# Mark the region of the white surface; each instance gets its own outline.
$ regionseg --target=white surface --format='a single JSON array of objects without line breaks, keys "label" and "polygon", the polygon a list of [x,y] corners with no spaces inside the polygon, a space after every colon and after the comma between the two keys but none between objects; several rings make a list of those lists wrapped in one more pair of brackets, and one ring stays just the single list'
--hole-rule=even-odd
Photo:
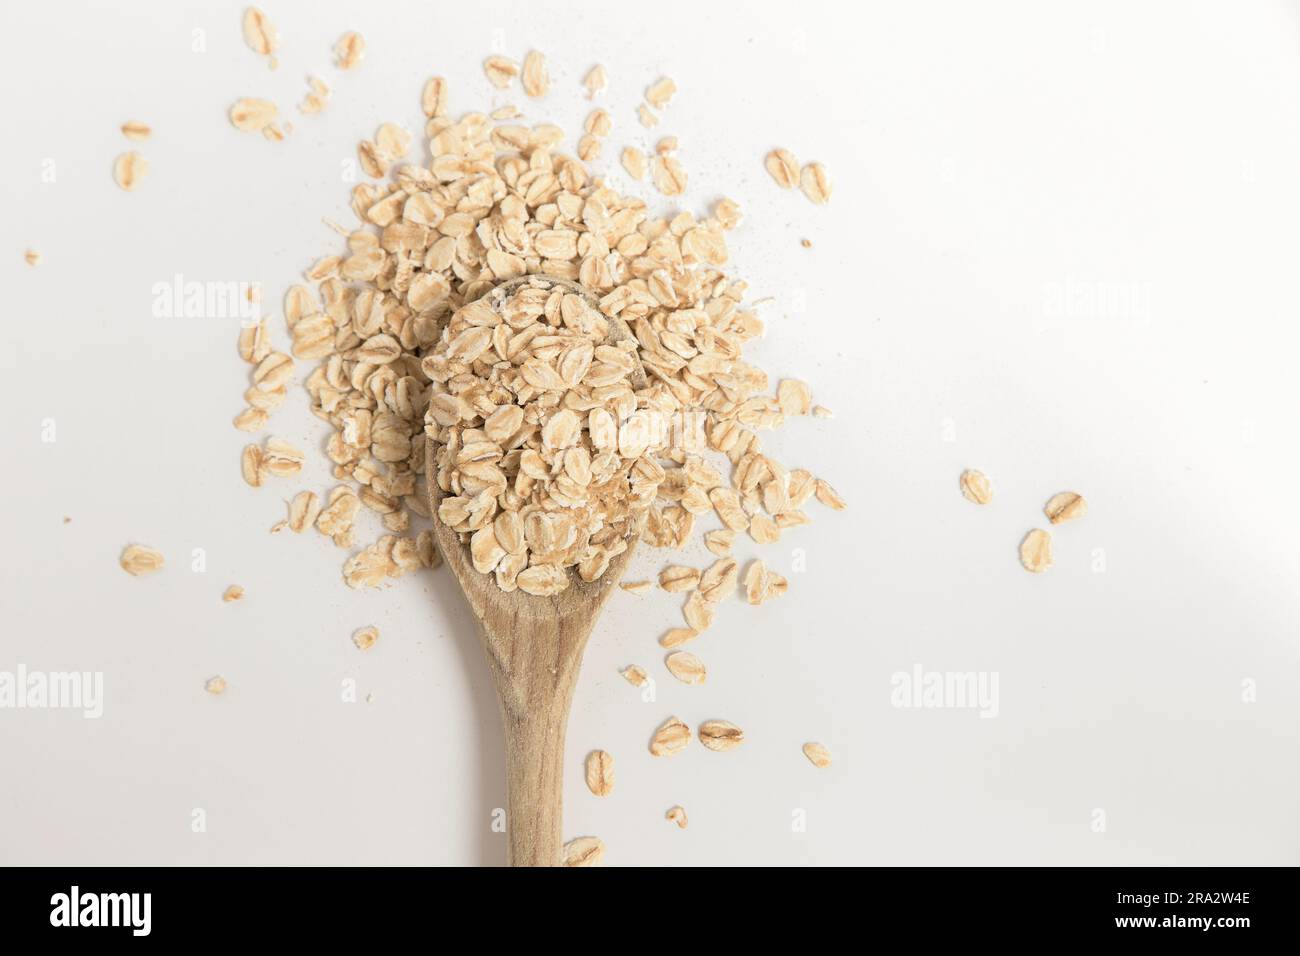
[{"label": "white surface", "polygon": [[[775,376],[804,376],[837,418],[794,422],[766,442],[780,459],[828,477],[851,504],[765,550],[778,569],[806,556],[787,597],[759,611],[734,601],[695,648],[711,669],[706,687],[684,687],[665,673],[655,637],[677,617],[675,598],[617,594],[592,640],[568,733],[566,835],[601,835],[609,864],[1052,863],[1297,863],[1299,702],[1294,492],[1296,469],[1296,223],[1300,221],[1300,17],[1294,4],[707,4],[583,4],[265,3],[284,38],[277,73],[242,45],[237,4],[6,5],[6,148],[0,152],[0,269],[6,291],[0,666],[104,671],[105,716],[0,709],[0,863],[500,863],[505,849],[490,817],[503,801],[502,746],[493,697],[467,615],[446,572],[359,594],[340,583],[341,552],[318,535],[266,534],[295,490],[332,486],[318,453],[302,479],[246,488],[236,462],[247,437],[230,427],[248,372],[235,353],[236,319],[152,319],[152,285],[172,278],[265,282],[269,309],[314,257],[340,248],[321,216],[351,223],[341,166],[381,120],[420,128],[420,86],[435,71],[450,79],[454,113],[512,102],[573,132],[588,108],[577,83],[596,58],[609,65],[614,130],[598,168],[614,168],[620,147],[678,134],[696,211],[726,193],[748,213],[731,246],[770,327],[754,356]],[[916,666],[999,673],[1000,715],[891,707],[890,675]],[[310,70],[334,85],[332,104],[279,145],[234,131],[224,113],[239,95],[299,102]],[[667,715],[738,722],[749,740],[738,752],[651,759],[648,735]],[[1015,547],[1048,496],[1067,487],[1087,494],[1090,515],[1056,531],[1057,566],[1039,577],[1019,569]],[[495,41],[516,59],[535,46],[549,55],[553,92],[538,105],[491,89],[478,65]],[[825,209],[773,187],[760,161],[775,144],[828,165],[836,193]],[[633,118],[643,87],[667,73],[681,90],[652,135]],[[296,388],[271,432],[316,446],[325,435]],[[618,788],[604,801],[585,792],[580,761],[595,746],[615,754]],[[170,559],[164,574],[133,580],[116,567],[127,542],[158,546]],[[370,50],[359,72],[338,74],[328,51],[347,28],[363,32]],[[134,195],[113,186],[112,157],[138,147],[153,170]],[[979,510],[957,494],[957,474],[973,465],[992,475],[996,502]],[[616,671],[638,661],[657,677],[657,701],[646,704]],[[832,748],[836,765],[817,772],[798,749],[815,738]],[[133,117],[154,125],[155,138],[134,148],[117,130]],[[348,635],[373,622],[383,637],[363,656]],[[1089,305],[1097,289],[1134,295],[1132,308]],[[651,575],[664,556],[645,550],[630,577]],[[662,819],[675,802],[691,815],[684,833]],[[375,702],[340,703],[346,677]],[[201,690],[214,672],[231,682],[219,700]],[[219,601],[233,581],[249,592],[242,605]],[[207,833],[190,832],[193,808],[207,811]],[[206,550],[206,573],[189,570],[192,548]],[[38,270],[21,262],[28,245],[46,256]],[[41,443],[42,420],[56,420],[57,442]],[[206,53],[191,52],[192,30],[206,30]],[[1258,702],[1241,702],[1245,679],[1257,681]]]}]

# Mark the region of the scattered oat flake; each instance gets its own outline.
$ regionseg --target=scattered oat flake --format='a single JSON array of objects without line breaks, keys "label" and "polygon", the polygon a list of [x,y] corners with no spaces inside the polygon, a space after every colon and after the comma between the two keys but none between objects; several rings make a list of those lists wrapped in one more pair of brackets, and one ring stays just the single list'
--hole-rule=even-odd
[{"label": "scattered oat flake", "polygon": [[603,750],[595,750],[588,754],[585,763],[585,778],[586,784],[591,793],[600,797],[608,796],[612,791],[614,784],[614,777],[613,758],[609,753]]},{"label": "scattered oat flake", "polygon": [[245,594],[244,587],[237,585],[230,585],[223,593],[222,598],[223,602],[236,602],[242,600]]},{"label": "scattered oat flake", "polygon": [[123,569],[133,576],[141,576],[154,573],[162,569],[165,563],[164,557],[160,552],[148,547],[136,545],[131,545],[126,548],[120,557],[120,564]]},{"label": "scattered oat flake", "polygon": [[279,38],[278,31],[262,11],[255,7],[250,7],[245,10],[243,21],[243,34],[246,43],[254,52],[263,55],[272,55],[278,47]]},{"label": "scattered oat flake", "polygon": [[666,648],[674,648],[686,643],[696,638],[700,632],[690,628],[672,628],[659,638],[659,643]]},{"label": "scattered oat flake", "polygon": [[736,532],[726,529],[707,531],[704,536],[704,542],[707,549],[716,556],[723,557],[730,555]]},{"label": "scattered oat flake", "polygon": [[349,70],[358,66],[365,55],[366,44],[362,34],[351,31],[344,34],[334,46],[334,50],[337,65],[340,69]]},{"label": "scattered oat flake", "polygon": [[834,415],[833,411],[828,407],[821,405],[815,405],[812,410],[812,415],[817,418],[822,419],[831,419]]},{"label": "scattered oat flake", "polygon": [[521,111],[515,105],[506,105],[496,109],[489,114],[493,120],[504,121],[517,118],[522,115]]},{"label": "scattered oat flake", "polygon": [[650,745],[650,753],[656,757],[676,754],[686,747],[690,740],[691,736],[690,728],[677,717],[669,717],[655,732]]},{"label": "scattered oat flake", "polygon": [[229,111],[229,119],[234,126],[244,132],[260,132],[272,124],[278,115],[278,107],[271,101],[255,98],[243,98],[234,102]]},{"label": "scattered oat flake", "polygon": [[227,682],[222,676],[214,676],[206,681],[204,687],[207,692],[215,696],[223,694],[227,687]]},{"label": "scattered oat flake", "polygon": [[328,104],[332,89],[322,79],[312,75],[308,79],[309,90],[298,108],[303,114],[310,115],[322,112]]},{"label": "scattered oat flake", "polygon": [[660,587],[665,591],[674,592],[684,592],[693,590],[700,582],[701,573],[698,569],[682,566],[672,565],[661,571],[658,578]]},{"label": "scattered oat flake", "polygon": [[684,683],[693,685],[705,683],[707,677],[707,671],[701,660],[695,655],[689,652],[677,651],[667,656],[664,663],[671,674]]},{"label": "scattered oat flake", "polygon": [[780,188],[787,189],[792,188],[799,180],[799,167],[796,159],[788,150],[777,148],[768,153],[764,161],[765,168]]},{"label": "scattered oat flake", "polygon": [[1051,567],[1053,562],[1051,535],[1046,530],[1036,528],[1027,533],[1020,545],[1019,551],[1021,563],[1026,570],[1035,573],[1040,573]]},{"label": "scattered oat flake", "polygon": [[599,865],[603,858],[605,847],[600,838],[587,836],[576,838],[564,844],[562,854],[563,867],[590,867]]},{"label": "scattered oat flake", "polygon": [[1082,496],[1074,492],[1064,492],[1056,494],[1048,501],[1044,508],[1044,512],[1052,524],[1059,524],[1063,522],[1083,517],[1087,511],[1087,502]]},{"label": "scattered oat flake", "polygon": [[653,582],[646,580],[631,582],[620,582],[620,588],[630,593],[641,594],[648,592],[653,588]]},{"label": "scattered oat flake", "polygon": [[747,602],[752,605],[759,605],[765,600],[768,594],[769,578],[767,568],[762,560],[754,560],[747,568],[743,582],[745,587]]},{"label": "scattered oat flake", "polygon": [[815,162],[804,166],[800,173],[799,181],[801,190],[808,199],[816,204],[825,204],[829,200],[832,190],[831,183],[824,167],[819,163]]},{"label": "scattered oat flake", "polygon": [[777,391],[777,400],[783,414],[787,416],[796,416],[808,414],[811,408],[811,393],[808,385],[802,381],[793,379],[785,379],[779,383]]},{"label": "scattered oat flake", "polygon": [[643,180],[646,172],[646,164],[645,155],[639,150],[633,147],[625,147],[622,152],[620,159],[624,169],[634,180]]},{"label": "scattered oat flake", "polygon": [[714,614],[714,609],[703,595],[698,591],[694,591],[688,597],[683,607],[683,615],[688,628],[698,634],[708,629],[712,622]]},{"label": "scattered oat flake", "polygon": [[708,749],[716,751],[723,751],[730,750],[740,745],[744,740],[744,735],[742,729],[727,721],[717,720],[703,722],[698,729],[698,735],[701,743]]},{"label": "scattered oat flake", "polygon": [[129,139],[135,141],[142,141],[148,139],[152,132],[151,127],[144,123],[139,121],[127,121],[120,126],[121,132]]},{"label": "scattered oat flake", "polygon": [[671,78],[663,77],[646,89],[645,96],[647,103],[656,109],[662,109],[669,104],[677,89],[675,82]]},{"label": "scattered oat flake", "polygon": [[665,819],[674,823],[681,829],[685,829],[688,825],[688,820],[686,812],[681,806],[675,805],[668,810],[665,814]]},{"label": "scattered oat flake", "polygon": [[118,186],[126,191],[133,191],[149,170],[149,163],[140,153],[132,151],[118,155],[114,163],[114,179]]},{"label": "scattered oat flake", "polygon": [[594,97],[604,91],[607,85],[607,74],[604,65],[597,64],[589,70],[583,82],[589,99]]},{"label": "scattered oat flake", "polygon": [[537,98],[547,95],[550,80],[543,54],[537,51],[530,51],[525,58],[522,71],[522,84],[524,91],[529,97]]},{"label": "scattered oat flake", "polygon": [[[427,81],[422,91],[421,102],[423,113],[430,118],[438,118],[446,115],[448,106],[448,85],[446,79],[440,76],[434,76]],[[493,118],[498,118],[494,112]]]},{"label": "scattered oat flake", "polygon": [[647,672],[643,668],[638,665],[629,665],[621,670],[620,673],[629,683],[638,688],[646,686],[649,680]]},{"label": "scattered oat flake", "polygon": [[240,412],[233,421],[236,428],[246,432],[257,432],[266,426],[269,416],[264,409],[249,407]]},{"label": "scattered oat flake", "polygon": [[658,155],[651,160],[652,178],[657,189],[666,196],[675,196],[683,194],[686,188],[688,179],[686,171],[675,157]]},{"label": "scattered oat flake", "polygon": [[379,631],[377,627],[373,626],[367,626],[356,631],[352,636],[352,640],[354,644],[359,650],[364,651],[368,650],[373,647],[379,638]]},{"label": "scattered oat flake", "polygon": [[832,763],[830,752],[823,744],[815,742],[804,743],[802,749],[804,754],[807,758],[815,767],[822,768],[828,767]]},{"label": "scattered oat flake", "polygon": [[639,104],[637,110],[637,114],[638,120],[642,126],[648,129],[654,127],[658,124],[659,120],[656,114],[645,104]]},{"label": "scattered oat flake", "polygon": [[40,265],[42,261],[42,256],[40,252],[29,249],[24,254],[24,259],[30,266],[35,267]]},{"label": "scattered oat flake", "polygon": [[801,240],[801,246],[806,249],[809,249],[813,247],[812,241],[806,238]]},{"label": "scattered oat flake", "polygon": [[825,506],[837,511],[846,509],[846,503],[828,483],[821,479],[817,479],[815,495],[818,501]]},{"label": "scattered oat flake", "polygon": [[520,68],[517,62],[502,56],[491,56],[486,59],[483,65],[485,74],[494,87],[504,89],[508,87],[513,79],[520,74]]},{"label": "scattered oat flake", "polygon": [[967,469],[960,475],[960,486],[963,496],[968,500],[979,505],[986,505],[990,503],[992,498],[992,489],[989,480],[985,474],[975,469]]}]

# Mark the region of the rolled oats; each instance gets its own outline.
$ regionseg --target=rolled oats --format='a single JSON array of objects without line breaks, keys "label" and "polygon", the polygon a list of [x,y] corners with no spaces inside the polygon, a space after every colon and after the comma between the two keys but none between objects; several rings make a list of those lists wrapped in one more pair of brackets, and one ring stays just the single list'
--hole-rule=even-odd
[{"label": "rolled oats", "polygon": [[29,249],[24,252],[24,258],[28,265],[35,267],[41,264],[42,258],[41,254],[37,251]]},{"label": "rolled oats", "polygon": [[1019,549],[1020,561],[1025,569],[1033,573],[1041,573],[1052,566],[1053,560],[1051,535],[1047,531],[1040,529],[1033,529],[1023,538]]},{"label": "rolled oats", "polygon": [[290,529],[296,533],[300,533],[315,524],[321,512],[321,503],[316,493],[309,491],[304,491],[297,494],[290,503],[288,520]]},{"label": "rolled oats", "polygon": [[674,823],[681,829],[685,829],[688,825],[688,820],[686,812],[680,805],[671,807],[666,813],[664,818]]},{"label": "rolled oats", "polygon": [[671,592],[683,592],[690,591],[696,588],[700,581],[701,574],[698,569],[674,565],[664,569],[659,575],[659,585],[663,590]]},{"label": "rolled oats", "polygon": [[707,531],[704,536],[704,542],[707,549],[716,556],[723,557],[730,555],[736,532],[726,529]]},{"label": "rolled oats", "polygon": [[322,112],[328,104],[331,93],[330,87],[322,80],[314,75],[308,78],[309,89],[298,109],[304,114],[310,115]]},{"label": "rolled oats", "polygon": [[120,565],[125,571],[133,576],[141,576],[155,573],[164,567],[165,561],[164,557],[160,552],[148,547],[136,545],[132,545],[125,548],[119,560]]},{"label": "rolled oats", "polygon": [[525,58],[522,71],[522,83],[524,91],[529,97],[538,98],[546,95],[549,89],[549,75],[546,67],[544,55],[537,51],[530,51]]},{"label": "rolled oats", "polygon": [[781,189],[791,189],[800,180],[799,166],[794,156],[787,150],[778,148],[769,152],[765,158],[764,164],[769,174]]},{"label": "rolled oats", "polygon": [[118,186],[126,191],[133,191],[149,170],[149,163],[140,153],[133,151],[119,155],[116,159],[114,165],[114,179]]},{"label": "rolled oats", "polygon": [[706,668],[697,656],[689,652],[677,651],[667,656],[665,664],[670,673],[679,680],[687,684],[701,684],[705,682],[707,675]]},{"label": "rolled oats", "polygon": [[701,743],[708,749],[716,751],[724,751],[733,749],[743,743],[744,739],[743,731],[735,725],[727,721],[719,720],[711,720],[701,724],[698,729],[698,735]]},{"label": "rolled oats", "polygon": [[831,183],[823,165],[815,162],[804,166],[800,172],[799,181],[801,190],[808,199],[816,204],[825,204],[831,196]]},{"label": "rolled oats", "polygon": [[279,40],[278,31],[262,11],[254,7],[250,7],[245,10],[242,24],[245,43],[256,53],[269,56],[277,51]]},{"label": "rolled oats", "polygon": [[716,603],[735,591],[738,579],[739,571],[737,562],[733,558],[724,557],[713,563],[699,578],[698,588],[700,595],[707,601]]},{"label": "rolled oats", "polygon": [[620,671],[621,675],[632,685],[639,688],[646,686],[649,680],[648,675],[644,669],[637,665],[629,665]]},{"label": "rolled oats", "polygon": [[671,78],[663,77],[646,89],[645,96],[647,103],[656,109],[662,109],[666,107],[676,93],[676,84]]},{"label": "rolled oats", "polygon": [[350,70],[359,66],[366,52],[366,44],[362,35],[354,31],[348,31],[335,44],[334,51],[338,68],[344,70]]},{"label": "rolled oats", "polygon": [[607,85],[607,74],[604,65],[597,64],[589,70],[583,82],[589,100],[604,91]]},{"label": "rolled oats", "polygon": [[669,717],[655,732],[650,745],[650,753],[656,757],[676,754],[686,747],[692,737],[689,727],[677,717]]},{"label": "rolled oats", "polygon": [[666,196],[676,196],[684,193],[687,185],[687,175],[677,158],[670,156],[656,155],[651,161],[651,169],[653,182],[658,190]]},{"label": "rolled oats", "polygon": [[223,602],[236,602],[242,600],[245,593],[243,586],[232,584],[226,588],[222,595]]},{"label": "rolled oats", "polygon": [[233,422],[237,429],[248,432],[256,432],[265,427],[269,416],[265,410],[250,407],[245,409],[236,416]]},{"label": "rolled oats", "polygon": [[[291,342],[284,352],[273,350],[264,324],[240,332],[240,355],[254,367],[240,423],[257,428],[287,396],[296,356],[315,365],[303,382],[314,413],[333,428],[324,447],[339,485],[323,502],[303,497],[290,527],[315,526],[349,553],[343,576],[353,586],[371,586],[440,561],[427,530],[406,538],[412,519],[429,517],[424,476],[439,484],[437,519],[456,531],[473,562],[503,589],[541,595],[560,593],[576,579],[597,581],[638,534],[647,546],[684,548],[713,510],[724,526],[705,535],[708,550],[728,562],[736,531],[766,543],[809,519],[801,509],[813,495],[833,509],[844,507],[839,495],[804,469],[788,470],[763,453],[761,433],[811,409],[808,386],[788,379],[771,392],[768,376],[741,355],[764,331],[742,281],[726,274],[728,234],[742,221],[738,205],[720,198],[706,217],[687,211],[656,219],[642,199],[623,196],[563,150],[564,132],[550,123],[524,124],[515,107],[449,116],[446,81],[435,76],[420,93],[428,154],[413,160],[408,133],[387,123],[358,149],[368,179],[353,187],[352,206],[362,225],[344,232],[346,247],[320,257],[305,273],[316,288],[294,287],[283,307]],[[669,647],[692,639],[711,624],[717,599],[736,587],[737,565],[715,562],[704,591],[691,591],[682,609],[686,624],[660,638]],[[651,156],[623,149],[624,168],[672,196],[688,186],[673,136],[664,136]],[[491,81],[506,87],[520,76],[529,96],[544,95],[549,82],[544,59],[535,51],[521,65],[493,56],[483,66]],[[250,484],[301,469],[302,460],[268,445],[245,450],[242,469]],[[593,157],[612,127],[608,111],[590,110],[579,150]],[[675,86],[662,80],[652,85],[638,111],[643,124],[656,123]],[[247,100],[236,124],[254,130],[275,125],[274,104]],[[367,547],[354,542],[362,504],[391,532]],[[537,275],[578,283],[600,300],[597,312],[584,298]],[[767,570],[759,596],[764,600],[784,592],[785,579]],[[787,152],[775,151],[789,187],[799,181],[799,165]],[[592,96],[605,87],[604,69],[593,68],[585,85]],[[609,334],[611,316],[624,321],[633,336],[621,341]],[[356,61],[363,46],[340,43],[340,60]],[[531,281],[507,295],[497,285],[524,275]],[[704,454],[727,458],[730,475],[703,459]],[[680,417],[681,429],[639,426]]]},{"label": "rolled oats", "polygon": [[712,623],[714,615],[714,609],[700,591],[693,591],[688,597],[683,608],[683,615],[689,629],[696,634],[706,631]]},{"label": "rolled oats", "polygon": [[278,108],[275,103],[264,99],[252,98],[243,98],[234,102],[229,111],[229,119],[236,128],[245,132],[261,132],[272,124],[278,116]]},{"label": "rolled oats", "polygon": [[215,696],[223,694],[227,687],[227,682],[222,676],[214,676],[206,681],[204,687],[207,692]]},{"label": "rolled oats", "polygon": [[565,867],[588,867],[597,866],[601,863],[605,850],[605,846],[599,838],[589,836],[576,838],[564,844],[562,852],[562,862]]},{"label": "rolled oats", "polygon": [[1074,492],[1064,492],[1056,494],[1048,501],[1044,508],[1044,512],[1052,524],[1059,524],[1063,522],[1083,517],[1087,511],[1087,502],[1082,496]]},{"label": "rolled oats", "polygon": [[121,131],[126,138],[135,141],[142,141],[149,138],[152,131],[150,126],[140,121],[127,121],[120,126]]},{"label": "rolled oats", "polygon": [[968,500],[979,505],[988,505],[992,499],[992,489],[988,477],[978,470],[968,469],[960,475],[960,486],[963,496]]},{"label": "rolled oats", "polygon": [[591,793],[600,797],[608,796],[612,791],[614,784],[614,777],[613,758],[609,753],[603,750],[595,750],[588,754],[585,763],[585,778],[587,786]]},{"label": "rolled oats", "polygon": [[663,647],[671,649],[682,645],[694,639],[700,632],[690,628],[672,628],[659,638],[659,642]]},{"label": "rolled oats", "polygon": [[815,767],[822,768],[828,767],[832,763],[830,752],[823,744],[815,742],[804,743],[802,748],[803,752],[807,758]]},{"label": "rolled oats", "polygon": [[352,640],[355,646],[360,650],[365,651],[373,647],[378,640],[379,636],[379,631],[377,627],[371,626],[367,626],[356,631],[352,636]]},{"label": "rolled oats", "polygon": [[483,65],[485,74],[494,87],[504,89],[509,87],[511,83],[520,73],[520,68],[518,63],[508,58],[501,56],[491,56],[486,59]]},{"label": "rolled oats", "polygon": [[633,147],[625,147],[621,154],[620,161],[625,171],[635,180],[643,180],[646,172],[646,161],[643,153]]}]

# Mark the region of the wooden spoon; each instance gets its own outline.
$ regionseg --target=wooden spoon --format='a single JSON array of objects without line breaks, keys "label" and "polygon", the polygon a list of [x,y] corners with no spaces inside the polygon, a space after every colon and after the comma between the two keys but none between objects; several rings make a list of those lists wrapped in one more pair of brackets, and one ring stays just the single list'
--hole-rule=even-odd
[{"label": "wooden spoon", "polygon": [[[522,591],[502,592],[493,578],[474,569],[467,549],[455,532],[436,518],[443,493],[431,475],[437,444],[429,438],[426,456],[429,498],[435,540],[474,613],[500,702],[506,747],[508,860],[511,866],[559,866],[562,852],[562,768],[567,720],[585,646],[601,609],[623,575],[638,538],[630,537],[627,549],[612,560],[602,578],[587,584],[571,571],[569,588],[554,596],[532,596]],[[536,277],[580,294],[599,312],[595,297],[580,285],[550,276],[528,276],[501,284],[505,295]],[[633,336],[624,321],[605,315],[611,326],[607,341],[616,342]],[[644,387],[646,378],[639,361],[631,378],[634,389]]]}]

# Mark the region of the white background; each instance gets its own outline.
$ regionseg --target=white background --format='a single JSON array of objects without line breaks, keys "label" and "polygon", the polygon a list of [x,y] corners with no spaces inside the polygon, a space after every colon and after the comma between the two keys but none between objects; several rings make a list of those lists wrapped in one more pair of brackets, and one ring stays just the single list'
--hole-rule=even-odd
[{"label": "white background", "polygon": [[[104,672],[105,716],[0,709],[0,864],[501,863],[505,840],[489,826],[503,800],[502,737],[473,626],[445,569],[368,593],[347,590],[338,572],[346,554],[319,535],[267,534],[296,490],[333,486],[318,452],[302,477],[250,490],[238,476],[243,434],[230,427],[248,376],[234,349],[238,319],[154,319],[151,288],[168,280],[262,281],[281,345],[280,297],[308,263],[342,247],[320,218],[351,222],[343,166],[382,120],[420,129],[419,90],[433,72],[449,78],[453,113],[517,102],[532,122],[557,121],[573,134],[588,109],[578,82],[596,60],[608,65],[614,130],[596,167],[667,212],[676,209],[617,169],[617,151],[676,133],[697,213],[727,194],[747,212],[730,245],[769,328],[753,357],[775,377],[803,376],[836,418],[795,421],[765,441],[777,458],[827,477],[850,502],[764,551],[792,579],[789,595],[759,610],[734,600],[694,648],[710,667],[707,685],[687,688],[667,675],[656,639],[679,615],[675,596],[616,594],[593,636],[567,734],[565,834],[602,836],[608,864],[1295,863],[1300,857],[1296,518],[1296,267],[1300,208],[1300,11],[1284,3],[568,3],[264,3],[283,39],[276,73],[242,43],[238,5],[161,1],[106,4],[32,3],[4,7],[5,148],[0,151],[0,273],[5,291],[0,667]],[[891,707],[891,673],[923,668],[999,674],[999,715]],[[233,130],[224,114],[238,96],[269,96],[292,115],[312,71],[335,87],[331,104],[278,145]],[[1070,487],[1088,496],[1089,516],[1056,530],[1056,567],[1037,577],[1019,568],[1015,547],[1051,494]],[[650,758],[649,734],[669,715],[737,722],[748,738],[739,751]],[[539,103],[491,89],[479,65],[495,44],[517,60],[534,47],[548,54],[553,91]],[[821,209],[772,185],[761,158],[776,145],[828,166],[836,192]],[[295,387],[270,432],[319,449],[326,434]],[[644,86],[666,73],[680,91],[651,134],[633,116]],[[584,790],[581,759],[597,746],[615,755],[617,789],[603,801]],[[131,541],[161,548],[170,564],[153,578],[128,578],[116,560]],[[346,29],[362,31],[370,49],[358,72],[335,71],[329,48]],[[981,510],[960,498],[956,478],[964,467],[983,468],[995,482],[995,503]],[[112,184],[112,159],[135,147],[153,169],[133,195]],[[647,703],[617,672],[631,662],[653,672],[657,699]],[[825,741],[836,763],[817,771],[799,753],[805,740]],[[134,147],[117,130],[127,118],[151,123],[155,137]],[[349,643],[353,629],[375,623],[383,636],[366,655]],[[652,576],[667,555],[644,549],[628,577]],[[662,818],[678,802],[691,816],[685,832]],[[341,703],[345,678],[374,702]],[[202,690],[216,672],[230,681],[220,699]],[[241,605],[219,600],[231,582],[248,589]],[[193,808],[206,811],[207,832],[190,832]],[[206,551],[206,573],[190,571],[193,548]]]}]

